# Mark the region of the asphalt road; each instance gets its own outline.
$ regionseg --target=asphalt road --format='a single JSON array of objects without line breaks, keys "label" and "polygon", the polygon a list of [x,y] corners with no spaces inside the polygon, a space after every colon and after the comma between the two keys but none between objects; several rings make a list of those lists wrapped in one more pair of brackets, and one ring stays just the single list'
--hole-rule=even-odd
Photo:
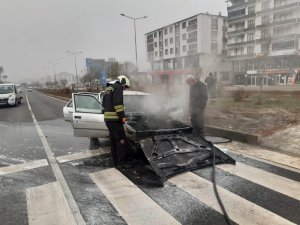
[{"label": "asphalt road", "polygon": [[[99,188],[91,178],[90,173],[103,172],[110,168],[112,163],[109,155],[105,155],[75,159],[65,162],[59,162],[58,158],[88,151],[89,143],[88,138],[74,138],[71,123],[64,121],[62,111],[65,102],[45,96],[33,90],[27,96],[33,113],[37,121],[35,125],[25,97],[22,104],[17,107],[0,108],[0,224],[10,225],[36,224],[31,220],[29,190],[34,191],[38,188],[53,182],[63,183],[61,179],[65,180],[80,213],[86,224],[141,224],[141,222],[130,222],[128,215],[135,215],[130,210],[126,211],[126,206],[130,207],[131,201],[125,202],[125,195],[122,201],[113,195],[121,192],[121,189],[109,192],[105,189]],[[250,158],[237,153],[230,153],[230,155],[247,168],[245,177],[239,174],[230,173],[222,168],[216,168],[217,182],[219,188],[229,193],[228,202],[225,195],[220,196],[224,198],[225,207],[234,224],[241,223],[255,224],[255,218],[263,218],[259,224],[273,224],[269,221],[284,221],[280,224],[300,224],[300,198],[299,193],[290,193],[280,185],[284,182],[292,187],[299,188],[300,175],[298,170],[292,170]],[[120,171],[126,176],[128,180],[133,182],[130,186],[136,187],[150,198],[146,201],[151,201],[158,205],[163,212],[169,215],[182,224],[226,224],[223,216],[213,204],[215,197],[207,198],[199,196],[196,192],[205,187],[204,183],[211,180],[211,168],[192,172],[197,178],[204,178],[202,185],[192,179],[184,182],[190,183],[185,190],[185,183],[166,181],[163,187],[156,185],[149,174],[140,174],[138,170],[133,174],[125,170]],[[46,159],[47,165],[13,170],[29,162],[39,162]],[[151,212],[144,210],[139,216],[147,218]],[[58,160],[51,160],[47,154],[47,150]],[[252,175],[251,167],[260,171],[254,170],[257,176],[251,179]],[[135,201],[135,205],[147,205],[146,202]],[[40,128],[44,136],[37,130],[37,123]],[[163,221],[159,224],[176,224]],[[231,206],[236,201],[242,205]],[[12,172],[7,172],[6,168],[12,168]],[[259,175],[262,181],[255,181]],[[44,211],[36,221],[45,215]],[[67,193],[62,184],[63,193]],[[70,195],[65,197],[69,201]],[[58,164],[58,170],[54,168]],[[58,175],[60,170],[62,176]],[[268,187],[267,183],[272,185]]]}]

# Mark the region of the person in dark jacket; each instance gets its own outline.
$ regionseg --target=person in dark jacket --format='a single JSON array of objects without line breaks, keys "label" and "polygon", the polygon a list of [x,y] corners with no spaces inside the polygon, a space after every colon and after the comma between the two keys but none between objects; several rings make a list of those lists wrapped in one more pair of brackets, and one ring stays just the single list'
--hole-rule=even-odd
[{"label": "person in dark jacket", "polygon": [[206,106],[208,97],[206,85],[202,82],[200,80],[196,79],[194,75],[188,75],[186,78],[186,82],[190,87],[189,111],[190,112],[191,124],[193,128],[193,132],[198,135],[199,135],[204,138],[205,138],[204,127],[204,113]]},{"label": "person in dark jacket", "polygon": [[125,111],[124,113],[123,94],[123,90],[130,87],[130,81],[125,75],[120,75],[117,80],[111,83],[108,83],[108,86],[105,91],[103,97],[104,116],[104,120],[109,131],[111,143],[111,150],[112,154],[113,162],[115,166],[124,164],[127,157],[127,150],[126,146],[127,142],[123,124],[126,122]]},{"label": "person in dark jacket", "polygon": [[205,82],[207,85],[207,87],[209,95],[210,103],[212,104],[216,104],[217,93],[216,82],[216,78],[213,74],[213,73],[210,72],[208,77],[206,77]]}]

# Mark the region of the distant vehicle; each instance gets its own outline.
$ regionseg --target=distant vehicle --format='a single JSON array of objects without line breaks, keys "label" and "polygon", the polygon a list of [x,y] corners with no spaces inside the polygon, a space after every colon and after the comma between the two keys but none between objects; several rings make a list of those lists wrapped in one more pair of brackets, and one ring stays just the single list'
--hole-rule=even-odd
[{"label": "distant vehicle", "polygon": [[27,92],[32,92],[33,88],[32,90],[32,87],[29,87],[27,90]]},{"label": "distant vehicle", "polygon": [[21,104],[22,99],[23,99],[21,90],[17,89],[16,85],[12,83],[8,83],[6,84],[0,84],[0,105],[7,105],[16,106],[19,104]]}]

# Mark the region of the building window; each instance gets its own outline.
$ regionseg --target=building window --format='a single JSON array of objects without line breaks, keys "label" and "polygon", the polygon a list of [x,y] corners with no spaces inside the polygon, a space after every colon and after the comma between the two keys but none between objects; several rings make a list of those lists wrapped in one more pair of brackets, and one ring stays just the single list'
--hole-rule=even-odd
[{"label": "building window", "polygon": [[157,38],[157,32],[154,33],[154,38]]},{"label": "building window", "polygon": [[247,34],[247,41],[253,41],[254,39],[254,33],[251,33]]},{"label": "building window", "polygon": [[263,39],[270,37],[269,36],[269,31],[267,30],[262,30],[261,37]]},{"label": "building window", "polygon": [[290,49],[294,49],[295,47],[295,40],[288,40],[290,41],[286,41],[275,43],[272,44],[272,50],[279,50]]},{"label": "building window", "polygon": [[228,17],[231,18],[242,16],[246,15],[245,14],[245,7],[244,9],[240,9],[232,12],[228,12]]},{"label": "building window", "polygon": [[163,51],[160,51],[159,55],[161,56],[159,57],[163,57]]},{"label": "building window", "polygon": [[167,35],[168,33],[168,29],[166,27],[164,30],[164,34]]},{"label": "building window", "polygon": [[253,20],[248,20],[248,28],[254,28],[255,26],[255,21]]},{"label": "building window", "polygon": [[170,44],[173,44],[173,38],[170,38]]},{"label": "building window", "polygon": [[179,47],[176,47],[175,50],[175,54],[179,54]]},{"label": "building window", "polygon": [[165,55],[168,55],[168,49],[165,49]]},{"label": "building window", "polygon": [[165,46],[168,46],[168,39],[165,39]]},{"label": "building window", "polygon": [[262,24],[269,24],[270,22],[270,17],[268,16],[263,16],[262,19]]},{"label": "building window", "polygon": [[188,23],[189,26],[197,25],[197,19],[192,19],[194,20],[190,20]]},{"label": "building window", "polygon": [[183,34],[182,36],[182,40],[186,40],[186,34]]},{"label": "building window", "polygon": [[247,54],[253,54],[254,52],[254,46],[248,46],[247,49]]},{"label": "building window", "polygon": [[173,27],[170,27],[169,30],[170,33],[173,33]]},{"label": "building window", "polygon": [[262,10],[266,10],[270,9],[270,1],[266,1],[262,3]]},{"label": "building window", "polygon": [[217,41],[218,37],[218,31],[216,30],[212,30],[211,36],[212,34],[211,40],[213,41]]},{"label": "building window", "polygon": [[275,0],[274,5],[276,7],[282,6],[287,4],[287,0]]},{"label": "building window", "polygon": [[183,45],[182,47],[182,51],[185,52],[186,52],[186,45]]},{"label": "building window", "polygon": [[155,57],[159,56],[158,55],[158,52],[155,52]]},{"label": "building window", "polygon": [[162,36],[162,31],[160,29],[159,34],[160,39]]},{"label": "building window", "polygon": [[248,8],[248,15],[252,15],[255,14],[255,6],[252,6]]},{"label": "building window", "polygon": [[218,18],[214,17],[212,17],[211,20],[211,26],[213,29],[217,29],[218,27]]},{"label": "building window", "polygon": [[182,25],[182,29],[185,29],[186,27],[186,22],[183,22]]},{"label": "building window", "polygon": [[154,47],[157,47],[157,42],[154,42]]},{"label": "building window", "polygon": [[170,54],[173,54],[174,52],[173,48],[170,48]]}]

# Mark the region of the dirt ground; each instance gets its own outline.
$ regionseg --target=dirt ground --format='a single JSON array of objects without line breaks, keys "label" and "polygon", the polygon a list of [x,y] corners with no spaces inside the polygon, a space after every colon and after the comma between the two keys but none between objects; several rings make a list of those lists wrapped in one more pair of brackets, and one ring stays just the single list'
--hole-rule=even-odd
[{"label": "dirt ground", "polygon": [[236,91],[228,91],[223,93],[223,97],[219,97],[216,105],[208,104],[206,112],[206,123],[215,126],[255,134],[259,134],[263,136],[267,136],[272,134],[275,132],[300,123],[300,92],[281,92],[271,91],[262,93],[262,104],[257,106],[258,92],[246,92],[242,93],[243,97],[240,101],[235,102],[233,96],[236,95]]}]

